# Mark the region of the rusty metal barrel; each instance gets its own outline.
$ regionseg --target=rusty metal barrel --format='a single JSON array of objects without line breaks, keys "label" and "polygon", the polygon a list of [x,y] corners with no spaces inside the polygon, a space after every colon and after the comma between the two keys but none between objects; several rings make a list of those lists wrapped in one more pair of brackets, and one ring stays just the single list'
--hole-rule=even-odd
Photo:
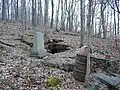
[{"label": "rusty metal barrel", "polygon": [[82,55],[77,54],[77,56],[75,62],[73,74],[74,79],[76,80],[84,83],[85,81],[86,72],[87,64],[87,57]]}]

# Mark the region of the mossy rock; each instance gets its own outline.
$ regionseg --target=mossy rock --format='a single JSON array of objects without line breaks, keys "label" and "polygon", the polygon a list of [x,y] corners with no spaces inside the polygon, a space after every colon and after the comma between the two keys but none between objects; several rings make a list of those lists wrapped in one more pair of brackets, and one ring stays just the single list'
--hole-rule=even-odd
[{"label": "mossy rock", "polygon": [[47,86],[50,87],[56,87],[60,85],[60,79],[56,77],[49,77],[47,81]]}]

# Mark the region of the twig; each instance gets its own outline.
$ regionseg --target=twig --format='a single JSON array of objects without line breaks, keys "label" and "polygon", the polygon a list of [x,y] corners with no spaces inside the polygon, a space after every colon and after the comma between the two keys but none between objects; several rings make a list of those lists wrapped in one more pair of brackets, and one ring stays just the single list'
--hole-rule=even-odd
[{"label": "twig", "polygon": [[2,41],[0,41],[0,43],[1,43],[8,46],[12,47],[16,47],[13,45],[9,44]]}]

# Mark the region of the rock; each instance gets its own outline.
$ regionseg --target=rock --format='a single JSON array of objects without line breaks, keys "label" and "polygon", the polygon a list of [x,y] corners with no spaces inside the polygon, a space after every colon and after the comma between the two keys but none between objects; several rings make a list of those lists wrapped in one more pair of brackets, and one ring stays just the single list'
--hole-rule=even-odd
[{"label": "rock", "polygon": [[98,74],[93,74],[94,76],[101,80],[101,82],[108,86],[110,89],[115,90],[120,90],[120,88],[117,87],[120,86],[120,78],[118,77],[113,76],[102,73],[96,73]]},{"label": "rock", "polygon": [[46,59],[41,63],[43,63],[48,66],[53,67],[55,67],[65,71],[69,71],[67,72],[72,71],[73,71],[74,67],[75,59],[65,58],[56,57],[54,58]]},{"label": "rock", "polygon": [[68,72],[73,71],[74,67],[74,64],[69,64],[65,63],[67,64],[62,64],[62,66],[59,66],[60,69]]},{"label": "rock", "polygon": [[80,51],[76,54],[83,55],[87,56],[87,46],[83,46],[78,50]]}]

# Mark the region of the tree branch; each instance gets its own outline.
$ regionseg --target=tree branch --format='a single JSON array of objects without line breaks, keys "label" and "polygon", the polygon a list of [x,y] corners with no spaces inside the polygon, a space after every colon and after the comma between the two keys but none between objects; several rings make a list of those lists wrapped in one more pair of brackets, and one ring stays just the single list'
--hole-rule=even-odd
[{"label": "tree branch", "polygon": [[1,43],[8,46],[12,47],[16,47],[13,45],[11,45],[2,41],[0,41],[0,43]]},{"label": "tree branch", "polygon": [[120,14],[119,8],[116,8],[119,10],[117,10],[112,6],[108,0],[107,1],[111,8]]},{"label": "tree branch", "polygon": [[117,8],[117,11],[120,12],[117,2],[117,0],[115,0],[115,4]]}]

